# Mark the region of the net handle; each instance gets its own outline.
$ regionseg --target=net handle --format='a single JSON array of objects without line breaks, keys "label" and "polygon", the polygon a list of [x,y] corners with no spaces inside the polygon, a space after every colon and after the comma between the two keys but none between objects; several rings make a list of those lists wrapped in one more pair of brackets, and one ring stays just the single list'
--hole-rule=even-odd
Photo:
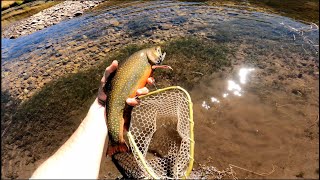
[{"label": "net handle", "polygon": [[[190,119],[189,117],[190,127],[190,139],[189,137],[190,143],[190,152],[189,159],[190,157],[189,164],[189,165],[185,174],[183,178],[186,179],[190,174],[191,173],[194,161],[194,143],[195,145],[194,137],[194,133],[193,128],[194,130],[193,111],[193,106],[190,95],[189,94],[186,90],[179,86],[170,86],[172,87],[168,87],[161,89],[159,89],[155,91],[148,93],[149,94],[139,96],[139,99],[141,99],[147,96],[158,93],[164,91],[172,89],[178,89],[182,91],[186,94],[188,100]],[[137,146],[131,133],[129,132],[127,133],[129,140],[131,142],[135,151],[137,152],[138,156],[142,163],[144,167],[151,176],[155,179],[159,179],[159,178],[147,165],[143,156],[139,150]]]}]

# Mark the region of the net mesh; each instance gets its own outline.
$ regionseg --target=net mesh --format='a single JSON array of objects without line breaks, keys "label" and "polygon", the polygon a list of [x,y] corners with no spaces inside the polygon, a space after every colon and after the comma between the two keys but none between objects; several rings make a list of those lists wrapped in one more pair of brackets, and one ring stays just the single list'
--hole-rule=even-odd
[{"label": "net mesh", "polygon": [[180,88],[171,87],[156,91],[140,98],[141,100],[140,104],[133,108],[128,136],[132,153],[118,153],[112,158],[117,161],[118,168],[119,166],[128,178],[156,178],[175,179],[189,176],[188,175],[188,169],[192,168],[193,156],[193,128],[191,100],[187,92]]}]

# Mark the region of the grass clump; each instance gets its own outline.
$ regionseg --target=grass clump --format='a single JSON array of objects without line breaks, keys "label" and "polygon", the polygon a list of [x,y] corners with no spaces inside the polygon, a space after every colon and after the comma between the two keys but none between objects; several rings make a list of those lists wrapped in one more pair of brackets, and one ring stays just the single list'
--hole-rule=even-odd
[{"label": "grass clump", "polygon": [[19,5],[23,4],[24,1],[20,1],[22,0],[14,2],[18,5]]},{"label": "grass clump", "polygon": [[[309,22],[313,22],[319,24],[319,0],[280,0],[282,1],[276,0],[250,0],[246,1],[230,0],[214,0],[216,1],[208,0],[194,0],[200,2],[204,2],[209,5],[218,6],[224,6],[231,7],[235,6],[238,8],[242,8],[254,11],[267,12],[274,13],[290,17],[299,20]],[[188,0],[181,0],[184,1],[190,1]]]}]

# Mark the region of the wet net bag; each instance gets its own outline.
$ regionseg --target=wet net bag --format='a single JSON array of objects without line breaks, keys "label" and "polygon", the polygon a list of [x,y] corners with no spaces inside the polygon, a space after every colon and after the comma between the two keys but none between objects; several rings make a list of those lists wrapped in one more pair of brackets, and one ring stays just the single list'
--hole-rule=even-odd
[{"label": "wet net bag", "polygon": [[186,90],[178,86],[168,87],[169,88],[160,89],[139,97],[141,101],[139,105],[135,106],[132,111],[129,131],[127,135],[132,153],[119,153],[113,156],[113,158],[119,169],[119,166],[128,178],[141,178],[168,179],[187,178],[192,170],[194,152],[193,117],[192,103],[189,95]]}]

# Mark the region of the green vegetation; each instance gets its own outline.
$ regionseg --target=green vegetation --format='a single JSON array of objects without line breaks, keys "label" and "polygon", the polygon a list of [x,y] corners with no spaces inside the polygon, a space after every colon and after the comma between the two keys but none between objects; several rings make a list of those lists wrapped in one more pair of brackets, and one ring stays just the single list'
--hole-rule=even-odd
[{"label": "green vegetation", "polygon": [[[88,70],[73,74],[68,75],[48,84],[30,99],[22,104],[13,117],[13,122],[15,129],[20,129],[19,131],[9,128],[8,133],[10,136],[5,138],[11,143],[15,142],[19,146],[23,146],[31,151],[35,153],[49,153],[57,148],[63,143],[63,137],[68,137],[75,129],[84,116],[93,100],[96,96],[102,73],[106,67],[112,60],[116,59],[120,61],[125,59],[135,52],[151,45],[128,45],[105,60],[98,65]],[[190,88],[203,77],[198,73],[209,74],[222,67],[231,64],[227,58],[228,50],[224,45],[211,43],[197,39],[188,38],[186,39],[177,39],[162,46],[167,53],[167,56],[164,63],[172,66],[174,71],[158,69],[154,75],[157,82],[158,87],[162,87],[172,85],[179,85],[185,87]],[[50,146],[50,150],[46,149],[46,152],[39,152],[41,148],[37,148],[34,144],[28,144],[28,142],[42,141],[44,136],[50,136],[57,142],[43,142],[42,147],[43,145]],[[38,132],[36,133],[28,133],[30,132]]]},{"label": "green vegetation", "polygon": [[276,0],[258,0],[260,1],[254,0],[249,0],[250,3],[264,8],[270,8],[277,12],[281,14],[295,19],[309,22],[313,22],[319,24],[319,1],[317,0],[280,0],[282,1]]},{"label": "green vegetation", "polygon": [[299,20],[319,24],[319,0],[249,0],[247,1],[231,0],[182,0],[180,1],[187,1],[204,2],[209,5],[220,6],[242,6],[242,8],[255,11],[268,12],[279,14],[293,18]]},{"label": "green vegetation", "polygon": [[18,5],[19,5],[23,4],[24,1],[20,1],[22,0],[14,2]]}]

